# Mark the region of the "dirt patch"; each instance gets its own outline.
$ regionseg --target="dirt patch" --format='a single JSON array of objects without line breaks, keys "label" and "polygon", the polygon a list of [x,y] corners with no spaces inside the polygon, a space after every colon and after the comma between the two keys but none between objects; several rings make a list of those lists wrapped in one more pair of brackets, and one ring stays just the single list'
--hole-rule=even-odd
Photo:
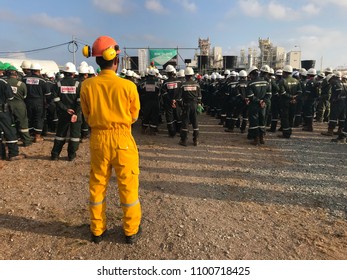
[{"label": "dirt patch", "polygon": [[187,148],[178,145],[179,138],[168,137],[163,123],[159,134],[155,136],[140,135],[139,123],[134,124],[133,130],[140,152],[140,196],[143,212],[143,235],[136,245],[125,245],[121,227],[121,213],[114,174],[109,185],[107,213],[109,231],[105,241],[98,245],[90,243],[88,201],[89,159],[89,142],[81,143],[76,161],[67,161],[66,146],[59,161],[49,161],[50,153],[53,144],[53,135],[47,135],[45,142],[19,148],[28,155],[27,159],[16,162],[0,162],[0,189],[2,194],[0,200],[0,236],[2,243],[0,250],[0,259],[68,259],[256,259],[347,259],[347,229],[346,210],[347,200],[346,171],[347,145],[330,144],[330,139],[320,135],[321,131],[326,130],[327,124],[315,124],[315,131],[311,133],[295,129],[291,140],[279,139],[274,133],[266,135],[266,144],[259,147],[251,146],[244,133],[225,133],[216,119],[206,115],[200,115],[200,130],[201,134],[199,146],[194,148],[190,132]]}]

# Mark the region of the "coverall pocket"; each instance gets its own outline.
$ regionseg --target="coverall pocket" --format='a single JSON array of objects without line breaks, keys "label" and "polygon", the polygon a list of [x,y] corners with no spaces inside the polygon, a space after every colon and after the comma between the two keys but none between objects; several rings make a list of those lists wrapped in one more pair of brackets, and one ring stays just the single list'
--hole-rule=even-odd
[{"label": "coverall pocket", "polygon": [[130,142],[129,144],[130,139],[129,141],[129,136],[125,135],[120,135],[118,141],[118,147],[116,147],[120,150],[128,150],[130,145],[129,146]]}]

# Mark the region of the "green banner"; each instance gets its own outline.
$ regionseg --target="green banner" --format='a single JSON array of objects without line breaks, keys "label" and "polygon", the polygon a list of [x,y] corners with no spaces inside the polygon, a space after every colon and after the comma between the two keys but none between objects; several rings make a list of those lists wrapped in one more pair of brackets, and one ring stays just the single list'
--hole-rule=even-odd
[{"label": "green banner", "polygon": [[172,59],[176,56],[177,56],[177,49],[150,49],[149,52],[149,56],[150,62],[154,62],[155,67],[156,66],[160,66],[163,65]]}]

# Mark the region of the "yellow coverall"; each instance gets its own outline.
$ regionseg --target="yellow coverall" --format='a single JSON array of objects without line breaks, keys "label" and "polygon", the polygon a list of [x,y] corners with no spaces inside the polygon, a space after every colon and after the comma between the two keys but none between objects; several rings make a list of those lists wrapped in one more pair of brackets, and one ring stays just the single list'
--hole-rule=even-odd
[{"label": "yellow coverall", "polygon": [[106,229],[106,191],[113,167],[116,173],[120,200],[123,213],[123,228],[126,236],[131,236],[138,232],[141,219],[141,208],[138,196],[139,179],[139,158],[137,146],[131,132],[131,124],[137,120],[140,108],[139,96],[137,90],[136,85],[131,81],[118,77],[114,71],[110,70],[102,70],[98,76],[85,80],[82,84],[80,95],[81,105],[82,111],[91,129],[90,144],[91,167],[90,176],[90,198],[91,232],[96,236],[100,236]]}]

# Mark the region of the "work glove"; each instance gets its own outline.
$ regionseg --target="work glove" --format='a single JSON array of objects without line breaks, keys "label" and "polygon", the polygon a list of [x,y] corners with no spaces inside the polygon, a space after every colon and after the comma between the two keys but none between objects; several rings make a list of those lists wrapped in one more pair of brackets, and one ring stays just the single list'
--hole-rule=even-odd
[{"label": "work glove", "polygon": [[201,114],[204,110],[203,106],[200,104],[199,103],[196,110],[198,114]]}]

